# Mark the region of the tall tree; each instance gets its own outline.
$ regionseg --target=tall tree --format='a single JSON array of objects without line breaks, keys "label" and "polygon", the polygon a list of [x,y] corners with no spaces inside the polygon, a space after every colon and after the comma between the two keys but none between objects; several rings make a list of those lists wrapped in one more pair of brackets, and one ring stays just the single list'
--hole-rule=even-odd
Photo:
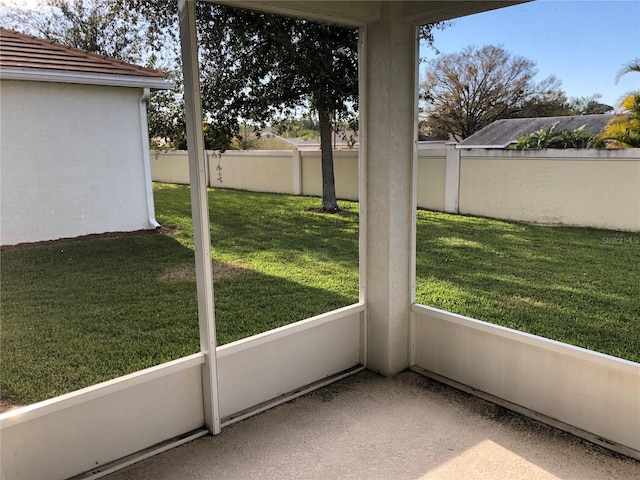
[{"label": "tall tree", "polygon": [[203,96],[203,108],[208,112],[216,128],[235,128],[239,118],[251,120],[258,128],[294,111],[306,102],[317,115],[320,133],[323,191],[321,211],[334,212],[338,210],[333,167],[332,136],[332,125],[341,119],[354,116],[358,98],[357,30],[221,6],[204,5],[199,11],[201,52],[201,65],[204,91],[216,94]]},{"label": "tall tree", "polygon": [[515,116],[532,102],[547,103],[551,100],[563,100],[563,92],[559,89],[560,83],[554,76],[537,83],[533,80],[536,74],[535,63],[522,57],[513,55],[501,47],[489,45],[478,48],[469,46],[459,53],[442,55],[429,62],[424,81],[421,85],[425,111],[427,115],[426,124],[430,134],[450,136],[457,140],[462,140],[496,120]]},{"label": "tall tree", "polygon": [[[197,18],[200,53],[203,110],[220,149],[224,149],[229,139],[239,134],[239,124],[250,122],[258,130],[303,108],[309,108],[317,118],[321,141],[323,190],[321,211],[334,212],[338,210],[333,169],[332,126],[347,123],[356,124],[358,102],[357,29],[347,28],[201,2],[197,6]],[[153,22],[164,21],[176,14],[167,12],[165,4],[158,10],[158,4],[147,0],[128,0],[131,5]],[[441,24],[421,28],[421,38],[433,46],[432,28],[442,28]]]},{"label": "tall tree", "polygon": [[602,95],[596,94],[586,97],[576,97],[569,99],[563,91],[559,90],[547,94],[541,97],[536,96],[524,103],[520,111],[512,116],[522,118],[583,115],[605,114],[613,111],[613,107],[609,105],[598,102]]},{"label": "tall tree", "polygon": [[599,100],[602,96],[601,94],[595,94],[588,97],[582,97],[572,98],[569,103],[569,106],[573,113],[573,115],[581,115],[604,114],[614,111],[613,106],[601,103]]},{"label": "tall tree", "polygon": [[514,117],[523,118],[562,116],[579,114],[573,108],[564,91],[558,90],[547,92],[540,95],[535,95],[523,102],[521,108],[510,116]]}]

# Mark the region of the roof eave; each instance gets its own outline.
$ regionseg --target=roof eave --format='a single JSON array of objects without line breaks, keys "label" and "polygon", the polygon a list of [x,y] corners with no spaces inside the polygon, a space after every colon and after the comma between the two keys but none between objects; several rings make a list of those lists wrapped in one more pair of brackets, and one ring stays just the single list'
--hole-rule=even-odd
[{"label": "roof eave", "polygon": [[5,80],[36,81],[43,82],[66,83],[103,86],[145,88],[162,89],[169,89],[173,88],[173,82],[165,78],[127,75],[97,74],[85,72],[67,72],[52,70],[20,68],[6,68],[0,68],[0,79]]},{"label": "roof eave", "polygon": [[464,149],[470,150],[468,149],[504,149],[515,142],[511,141],[507,143],[502,145],[494,144],[496,145],[465,145],[458,144],[454,147],[461,150]]}]

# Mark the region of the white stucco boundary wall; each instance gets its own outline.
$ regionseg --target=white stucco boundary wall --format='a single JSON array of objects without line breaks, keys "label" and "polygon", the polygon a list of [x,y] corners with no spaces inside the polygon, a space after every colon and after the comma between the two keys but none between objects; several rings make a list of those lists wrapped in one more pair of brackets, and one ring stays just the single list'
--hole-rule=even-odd
[{"label": "white stucco boundary wall", "polygon": [[[228,151],[219,156],[214,152],[207,152],[210,187],[297,195],[320,196],[322,191],[321,160],[319,151]],[[156,151],[151,153],[151,164],[153,181],[168,183],[189,184],[187,151],[174,151],[160,152]],[[339,199],[358,200],[358,151],[334,152],[334,164],[336,183],[336,193]]]},{"label": "white stucco boundary wall", "polygon": [[640,460],[640,364],[635,363],[429,307],[412,305],[412,324],[411,365],[414,370],[447,381],[453,381],[453,385],[525,414]]},{"label": "white stucco boundary wall", "polygon": [[[426,209],[538,224],[574,226],[640,232],[640,150],[553,150],[531,151],[489,150],[457,150],[451,145],[446,148],[418,149],[417,190],[417,207]],[[320,196],[322,187],[320,152],[286,151],[234,151],[225,153],[219,158],[209,153],[210,187],[299,195]],[[153,181],[188,184],[187,152],[153,152],[151,158]],[[336,192],[339,199],[358,200],[358,152],[334,152]]]},{"label": "white stucco boundary wall", "polygon": [[550,225],[580,226],[615,230],[640,231],[640,149],[606,150],[549,150],[535,151],[475,150],[461,151],[460,159],[459,198],[459,213]]},{"label": "white stucco boundary wall", "polygon": [[[321,158],[319,151],[228,151],[220,156],[208,151],[209,187],[224,188],[295,195],[322,196]],[[422,208],[437,210],[444,210],[445,196],[444,192],[446,152],[440,149],[420,150],[419,189],[418,205]],[[151,165],[153,181],[166,183],[189,184],[187,151],[152,151],[151,156]],[[356,201],[359,197],[358,151],[335,151],[334,162],[337,198]]]},{"label": "white stucco boundary wall", "polygon": [[[42,478],[61,480],[80,475],[84,478],[98,478],[127,465],[208,433],[204,426],[204,412],[202,376],[205,360],[204,354],[198,353],[0,415],[1,479],[14,480]],[[224,425],[228,425],[304,394],[363,369],[366,356],[365,347],[364,305],[359,303],[232,343],[217,348],[220,404]]]},{"label": "white stucco boundary wall", "polygon": [[149,164],[147,132],[142,130],[146,125],[145,88],[138,88],[27,81],[2,80],[2,104],[0,118],[0,245],[10,245],[109,232],[156,228]]}]

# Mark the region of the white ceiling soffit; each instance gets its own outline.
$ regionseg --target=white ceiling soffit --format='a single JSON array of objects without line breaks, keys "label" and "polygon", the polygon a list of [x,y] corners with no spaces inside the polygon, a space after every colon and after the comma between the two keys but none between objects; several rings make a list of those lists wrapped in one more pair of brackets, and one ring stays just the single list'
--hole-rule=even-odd
[{"label": "white ceiling soffit", "polygon": [[[374,22],[379,18],[381,0],[333,1],[307,1],[257,0],[206,0],[237,7],[302,18],[312,20],[357,26],[363,24]],[[419,1],[395,0],[402,4],[402,13],[407,21],[417,24],[424,24],[451,19],[526,2],[532,0],[506,0],[502,1],[490,0],[429,0]]]},{"label": "white ceiling soffit", "polygon": [[356,26],[376,21],[379,16],[379,0],[339,1],[319,1],[243,0],[206,0],[215,3],[228,5],[240,8],[262,11],[270,13],[332,23]]},{"label": "white ceiling soffit", "polygon": [[425,1],[402,1],[402,13],[406,20],[418,24],[425,24],[452,19],[474,14],[497,9],[528,2],[533,0],[516,0],[494,1],[477,0],[473,1],[449,0],[429,0]]}]

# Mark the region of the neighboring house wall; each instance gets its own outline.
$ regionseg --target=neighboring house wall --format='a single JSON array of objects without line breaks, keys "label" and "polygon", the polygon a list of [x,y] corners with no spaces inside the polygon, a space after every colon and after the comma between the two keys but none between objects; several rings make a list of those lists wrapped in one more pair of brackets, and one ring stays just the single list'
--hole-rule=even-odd
[{"label": "neighboring house wall", "polygon": [[[579,226],[628,231],[640,231],[640,153],[638,149],[616,150],[555,150],[533,151],[489,150],[460,150],[449,148],[431,148],[418,151],[417,188],[417,204],[419,208],[541,224]],[[320,196],[322,191],[320,152],[282,152],[226,152],[220,162],[222,183],[217,182],[216,157],[209,155],[212,187]],[[358,152],[333,152],[337,198],[358,200]],[[186,151],[152,155],[153,181],[188,184],[188,167]]]},{"label": "neighboring house wall", "polygon": [[0,119],[1,194],[0,199],[0,244],[8,245],[115,231],[131,231],[155,227],[153,203],[149,201],[150,179],[145,177],[144,159],[149,145],[144,141],[141,101],[144,90],[140,88],[110,87],[85,85],[3,80]]}]

